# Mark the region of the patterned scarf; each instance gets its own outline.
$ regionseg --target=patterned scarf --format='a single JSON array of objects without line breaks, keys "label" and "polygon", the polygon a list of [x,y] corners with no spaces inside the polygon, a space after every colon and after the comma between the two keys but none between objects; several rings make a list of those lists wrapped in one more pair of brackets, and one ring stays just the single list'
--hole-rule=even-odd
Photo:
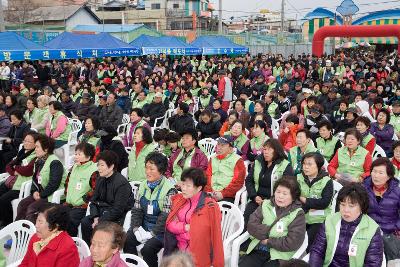
[{"label": "patterned scarf", "polygon": [[150,189],[153,190],[160,184],[163,177],[162,176],[159,180],[152,182],[147,181],[147,184]]},{"label": "patterned scarf", "polygon": [[43,248],[49,244],[49,242],[59,235],[62,231],[57,231],[53,233],[50,236],[45,239],[42,239],[34,243],[33,244],[33,249],[37,256],[43,249]]}]

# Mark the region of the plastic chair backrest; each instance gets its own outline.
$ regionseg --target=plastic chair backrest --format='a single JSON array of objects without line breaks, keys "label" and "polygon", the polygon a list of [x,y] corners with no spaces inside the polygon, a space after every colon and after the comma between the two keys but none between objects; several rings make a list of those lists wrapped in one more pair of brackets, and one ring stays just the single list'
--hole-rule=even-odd
[{"label": "plastic chair backrest", "polygon": [[333,181],[333,190],[334,190],[331,204],[332,214],[335,213],[337,199],[338,193],[341,189],[343,186],[338,182],[334,180]]},{"label": "plastic chair backrest", "polygon": [[72,237],[77,247],[80,259],[81,260],[91,255],[90,251],[89,246],[87,245],[85,241],[78,237]]},{"label": "plastic chair backrest", "polygon": [[24,257],[27,251],[30,239],[36,232],[35,226],[32,222],[25,220],[20,220],[12,223],[3,228],[0,232],[0,239],[12,239],[12,243],[11,247],[10,252],[7,258],[7,264],[11,264],[19,260]]},{"label": "plastic chair backrest", "polygon": [[129,232],[128,231],[130,227],[131,221],[131,211],[128,211],[126,214],[123,225],[123,228],[125,232]]},{"label": "plastic chair backrest", "polygon": [[122,169],[121,173],[124,177],[128,179],[128,167],[127,167],[123,169]]},{"label": "plastic chair backrest", "polygon": [[217,145],[217,141],[211,138],[203,138],[205,139],[201,139],[198,143],[199,148],[207,155],[205,156],[211,156],[215,151],[215,149]]},{"label": "plastic chair backrest", "polygon": [[120,258],[126,262],[129,267],[148,267],[147,263],[142,259],[139,256],[131,254],[120,254]]},{"label": "plastic chair backrest", "polygon": [[127,114],[123,114],[122,123],[122,124],[126,124],[130,122],[130,116]]},{"label": "plastic chair backrest", "polygon": [[244,226],[244,220],[243,216],[241,212],[237,206],[229,202],[223,201],[218,202],[221,212],[222,216],[221,227],[225,258],[228,259],[231,254],[231,248],[233,240],[239,236],[243,232]]},{"label": "plastic chair backrest", "polygon": [[375,147],[375,148],[373,152],[373,156],[372,154],[373,160],[374,160],[380,157],[386,157],[386,154],[382,147],[380,147],[380,146],[376,144]]},{"label": "plastic chair backrest", "polygon": [[277,139],[279,134],[279,125],[278,121],[277,121],[273,118],[272,117],[271,127],[273,138]]},{"label": "plastic chair backrest", "polygon": [[131,188],[132,186],[132,191],[135,197],[135,195],[136,195],[140,185],[140,182],[136,181],[132,181],[131,183],[130,181]]}]

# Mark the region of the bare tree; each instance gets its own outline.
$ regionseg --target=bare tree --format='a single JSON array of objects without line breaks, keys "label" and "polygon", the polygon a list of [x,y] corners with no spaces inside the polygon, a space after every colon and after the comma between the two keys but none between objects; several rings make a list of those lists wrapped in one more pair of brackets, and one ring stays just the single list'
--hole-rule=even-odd
[{"label": "bare tree", "polygon": [[38,7],[34,0],[14,0],[12,1],[8,1],[9,5],[8,4],[8,8],[5,12],[5,16],[7,21],[13,23],[25,24],[26,20],[29,18],[29,14],[30,12]]}]

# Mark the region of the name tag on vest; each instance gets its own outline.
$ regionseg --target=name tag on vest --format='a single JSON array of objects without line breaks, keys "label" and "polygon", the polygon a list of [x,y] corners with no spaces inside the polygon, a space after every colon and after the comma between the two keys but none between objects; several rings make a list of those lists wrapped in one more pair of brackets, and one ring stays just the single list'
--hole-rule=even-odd
[{"label": "name tag on vest", "polygon": [[76,185],[76,190],[80,191],[82,188],[82,183],[80,182],[79,181]]},{"label": "name tag on vest", "polygon": [[149,204],[147,208],[147,214],[152,215],[153,215],[153,205]]},{"label": "name tag on vest", "polygon": [[310,209],[309,214],[311,216],[324,216],[324,210],[313,210],[315,209],[311,210]]},{"label": "name tag on vest", "polygon": [[38,175],[37,180],[38,180],[38,184],[41,184],[42,183],[42,179],[41,175]]},{"label": "name tag on vest", "polygon": [[284,223],[282,221],[278,221],[276,224],[276,231],[279,233],[283,233],[284,229]]},{"label": "name tag on vest", "polygon": [[357,254],[357,245],[355,244],[350,244],[348,254],[350,256],[356,256]]}]

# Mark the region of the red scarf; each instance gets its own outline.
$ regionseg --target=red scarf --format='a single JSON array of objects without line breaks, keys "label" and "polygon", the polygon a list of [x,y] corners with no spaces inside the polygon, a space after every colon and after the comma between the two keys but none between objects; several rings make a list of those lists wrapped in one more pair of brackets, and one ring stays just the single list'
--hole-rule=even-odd
[{"label": "red scarf", "polygon": [[387,185],[386,183],[385,185],[381,186],[379,186],[373,185],[373,190],[375,194],[375,196],[377,196],[382,197],[383,195],[386,191],[388,186]]},{"label": "red scarf", "polygon": [[140,142],[135,142],[135,149],[136,149],[135,151],[136,159],[143,148],[146,144],[145,145],[144,141],[138,141]]},{"label": "red scarf", "polygon": [[221,160],[225,158],[225,156],[226,158],[229,153],[221,155],[219,155],[215,156],[220,160]]},{"label": "red scarf", "polygon": [[400,169],[400,162],[398,161],[393,157],[392,161],[391,161],[395,167],[396,169]]}]

